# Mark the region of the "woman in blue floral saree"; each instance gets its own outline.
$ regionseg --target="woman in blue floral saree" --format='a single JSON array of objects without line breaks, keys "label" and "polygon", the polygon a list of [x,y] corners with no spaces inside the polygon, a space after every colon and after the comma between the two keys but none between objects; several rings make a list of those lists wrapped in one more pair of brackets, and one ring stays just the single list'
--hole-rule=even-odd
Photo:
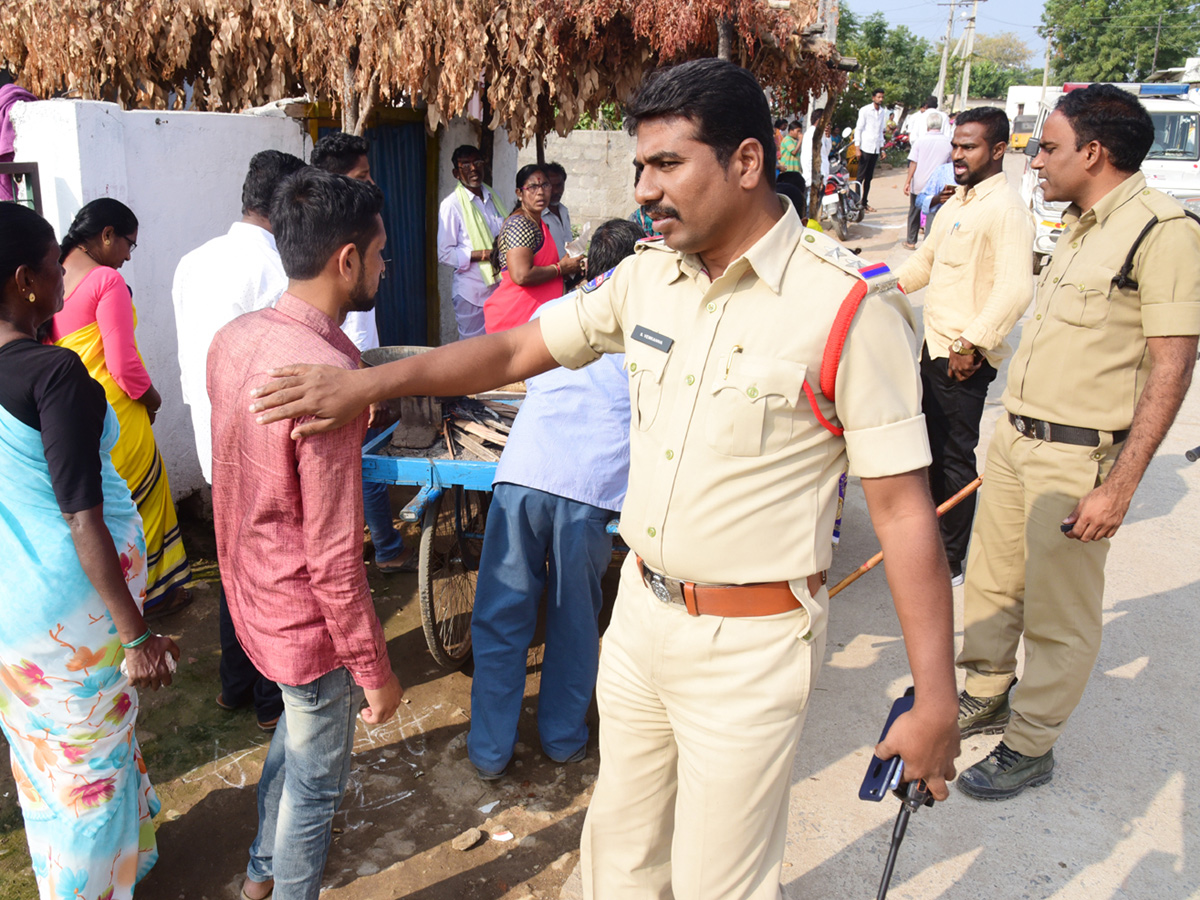
[{"label": "woman in blue floral saree", "polygon": [[145,546],[139,514],[109,455],[120,430],[102,391],[73,352],[35,341],[38,328],[62,306],[62,275],[52,229],[39,216],[18,204],[0,204],[0,484],[0,667],[0,726],[8,742],[34,870],[42,900],[124,900],[158,857],[152,820],[159,807],[133,731],[139,703],[135,687],[167,686],[179,648],[169,639],[150,632],[141,616],[146,577]]}]

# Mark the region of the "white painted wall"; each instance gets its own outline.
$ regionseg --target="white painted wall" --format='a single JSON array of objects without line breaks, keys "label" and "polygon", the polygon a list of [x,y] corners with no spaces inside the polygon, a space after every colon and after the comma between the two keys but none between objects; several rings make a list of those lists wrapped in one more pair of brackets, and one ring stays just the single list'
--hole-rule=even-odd
[{"label": "white painted wall", "polygon": [[[1006,95],[1005,112],[1011,122],[1018,114],[1037,116],[1039,112],[1039,103],[1042,97],[1042,85],[1015,85],[1009,87]],[[1059,89],[1053,86],[1048,88],[1046,96],[1053,102],[1054,95]],[[1024,109],[1022,113],[1018,113],[1019,104],[1024,104]]]},{"label": "white painted wall", "polygon": [[[479,125],[462,116],[449,121],[439,135],[438,183],[438,205],[455,190],[457,183],[452,173],[451,155],[458,146],[466,144],[479,147]],[[514,194],[518,152],[516,147],[509,142],[507,133],[503,128],[495,131],[492,185],[499,198],[511,207],[515,200]],[[440,339],[443,344],[456,340],[458,335],[452,300],[452,270],[446,266],[438,265],[438,284],[440,304]],[[436,222],[431,227],[430,240],[436,240]]]},{"label": "white painted wall", "polygon": [[177,337],[170,291],[176,265],[184,254],[224,231],[241,215],[241,187],[250,157],[262,149],[278,149],[307,159],[307,137],[298,120],[222,113],[124,111],[114,104],[85,101],[53,100],[16,104],[10,116],[16,130],[15,160],[38,162],[44,213],[61,238],[81,205],[106,195],[127,203],[139,218],[138,248],[121,272],[132,288],[139,319],[137,338],[142,356],[164,403],[153,428],[177,498],[201,488],[204,484],[195,452],[191,420],[180,393]]}]

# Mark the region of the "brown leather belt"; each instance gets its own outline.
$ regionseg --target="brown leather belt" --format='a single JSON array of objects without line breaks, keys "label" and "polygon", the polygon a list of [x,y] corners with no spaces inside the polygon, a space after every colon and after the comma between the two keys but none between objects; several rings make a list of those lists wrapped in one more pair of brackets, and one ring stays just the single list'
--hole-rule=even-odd
[{"label": "brown leather belt", "polygon": [[[1096,430],[1053,423],[1009,413],[1007,418],[1021,436],[1044,441],[1063,443],[1080,446],[1096,447],[1100,446],[1100,432]],[[1128,430],[1111,432],[1113,444],[1119,444],[1128,437]]]},{"label": "brown leather belt", "polygon": [[[636,559],[638,569],[644,583],[661,602],[683,605],[691,616],[708,615],[722,617],[761,617],[792,611],[804,606],[794,595],[787,581],[743,585],[712,585],[681,581],[658,573],[646,567],[639,555]],[[824,583],[824,573],[816,573],[807,577],[809,594],[814,597]]]}]

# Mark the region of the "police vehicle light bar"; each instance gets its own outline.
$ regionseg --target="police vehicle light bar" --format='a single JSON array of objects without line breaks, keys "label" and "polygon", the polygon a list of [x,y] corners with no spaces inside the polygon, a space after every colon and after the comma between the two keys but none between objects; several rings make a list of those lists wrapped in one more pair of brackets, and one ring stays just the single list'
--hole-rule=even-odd
[{"label": "police vehicle light bar", "polygon": [[[1130,92],[1145,97],[1184,96],[1188,94],[1188,85],[1181,83],[1113,83],[1114,85]],[[1068,93],[1074,90],[1088,87],[1092,83],[1066,83],[1063,87],[1064,92]]]}]

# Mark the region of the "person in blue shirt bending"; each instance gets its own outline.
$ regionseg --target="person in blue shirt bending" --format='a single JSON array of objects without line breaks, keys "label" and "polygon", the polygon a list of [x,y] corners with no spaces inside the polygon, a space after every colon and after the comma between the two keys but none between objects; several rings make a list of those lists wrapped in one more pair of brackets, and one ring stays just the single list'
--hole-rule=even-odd
[{"label": "person in blue shirt bending", "polygon": [[[468,755],[482,780],[501,779],[513,756],[525,687],[527,654],[534,635],[543,590],[547,593],[545,645],[537,719],[542,750],[559,764],[583,760],[589,736],[586,717],[598,674],[601,580],[611,560],[612,540],[605,527],[624,502],[629,466],[629,389],[623,354],[607,355],[581,370],[557,368],[527,380],[527,392],[498,466],[482,551],[471,629],[474,658]],[[596,230],[588,254],[588,268],[599,274],[579,290],[602,290],[607,273],[632,252],[643,231],[631,221],[613,218]],[[575,291],[533,313],[574,298]]]}]

